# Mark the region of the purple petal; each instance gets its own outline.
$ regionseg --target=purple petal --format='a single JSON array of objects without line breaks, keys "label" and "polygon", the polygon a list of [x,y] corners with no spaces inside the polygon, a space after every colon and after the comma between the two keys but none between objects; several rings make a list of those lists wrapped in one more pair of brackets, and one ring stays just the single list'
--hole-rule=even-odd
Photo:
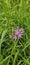
[{"label": "purple petal", "polygon": [[20,38],[24,35],[22,34],[20,34],[19,33],[18,38]]},{"label": "purple petal", "polygon": [[14,34],[17,35],[19,34],[19,30],[17,28],[15,31],[14,29]]}]

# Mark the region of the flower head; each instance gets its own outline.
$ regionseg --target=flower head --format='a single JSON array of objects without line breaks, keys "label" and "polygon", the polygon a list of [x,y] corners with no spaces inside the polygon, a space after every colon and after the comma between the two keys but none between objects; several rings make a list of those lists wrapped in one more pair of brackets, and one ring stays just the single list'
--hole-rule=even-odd
[{"label": "flower head", "polygon": [[24,29],[22,28],[18,29],[15,29],[14,32],[14,39],[16,40],[18,38],[22,38],[24,31]]}]

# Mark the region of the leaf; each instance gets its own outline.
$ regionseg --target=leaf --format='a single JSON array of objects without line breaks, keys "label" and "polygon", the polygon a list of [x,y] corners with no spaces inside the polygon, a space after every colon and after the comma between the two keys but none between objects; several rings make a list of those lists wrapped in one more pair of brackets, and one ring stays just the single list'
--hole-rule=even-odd
[{"label": "leaf", "polygon": [[4,40],[4,38],[7,32],[7,30],[4,30],[1,37],[0,42],[0,53],[1,51],[1,45]]},{"label": "leaf", "polygon": [[0,63],[2,60],[3,59],[1,53],[0,55]]}]

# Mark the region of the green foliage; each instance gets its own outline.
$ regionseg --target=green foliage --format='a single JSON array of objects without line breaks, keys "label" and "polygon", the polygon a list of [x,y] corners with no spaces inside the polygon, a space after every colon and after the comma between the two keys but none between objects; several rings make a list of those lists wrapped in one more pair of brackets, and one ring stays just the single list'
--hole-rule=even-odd
[{"label": "green foliage", "polygon": [[[30,65],[30,0],[0,0],[0,65]],[[21,28],[24,28],[24,36],[20,39],[18,40],[17,38],[16,42],[12,37],[11,39],[9,35],[13,35],[12,30],[18,27]]]}]

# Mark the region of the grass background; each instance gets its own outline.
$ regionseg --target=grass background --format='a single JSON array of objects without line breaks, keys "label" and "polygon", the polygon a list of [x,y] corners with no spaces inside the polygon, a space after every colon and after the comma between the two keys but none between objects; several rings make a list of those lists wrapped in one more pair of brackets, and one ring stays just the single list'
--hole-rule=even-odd
[{"label": "grass background", "polygon": [[[30,0],[0,0],[0,65],[30,65]],[[20,27],[24,28],[24,32],[25,30],[23,38],[15,41],[14,39],[13,41],[13,38],[10,39],[9,35],[12,34],[12,29],[18,28],[16,27],[22,28]]]}]

